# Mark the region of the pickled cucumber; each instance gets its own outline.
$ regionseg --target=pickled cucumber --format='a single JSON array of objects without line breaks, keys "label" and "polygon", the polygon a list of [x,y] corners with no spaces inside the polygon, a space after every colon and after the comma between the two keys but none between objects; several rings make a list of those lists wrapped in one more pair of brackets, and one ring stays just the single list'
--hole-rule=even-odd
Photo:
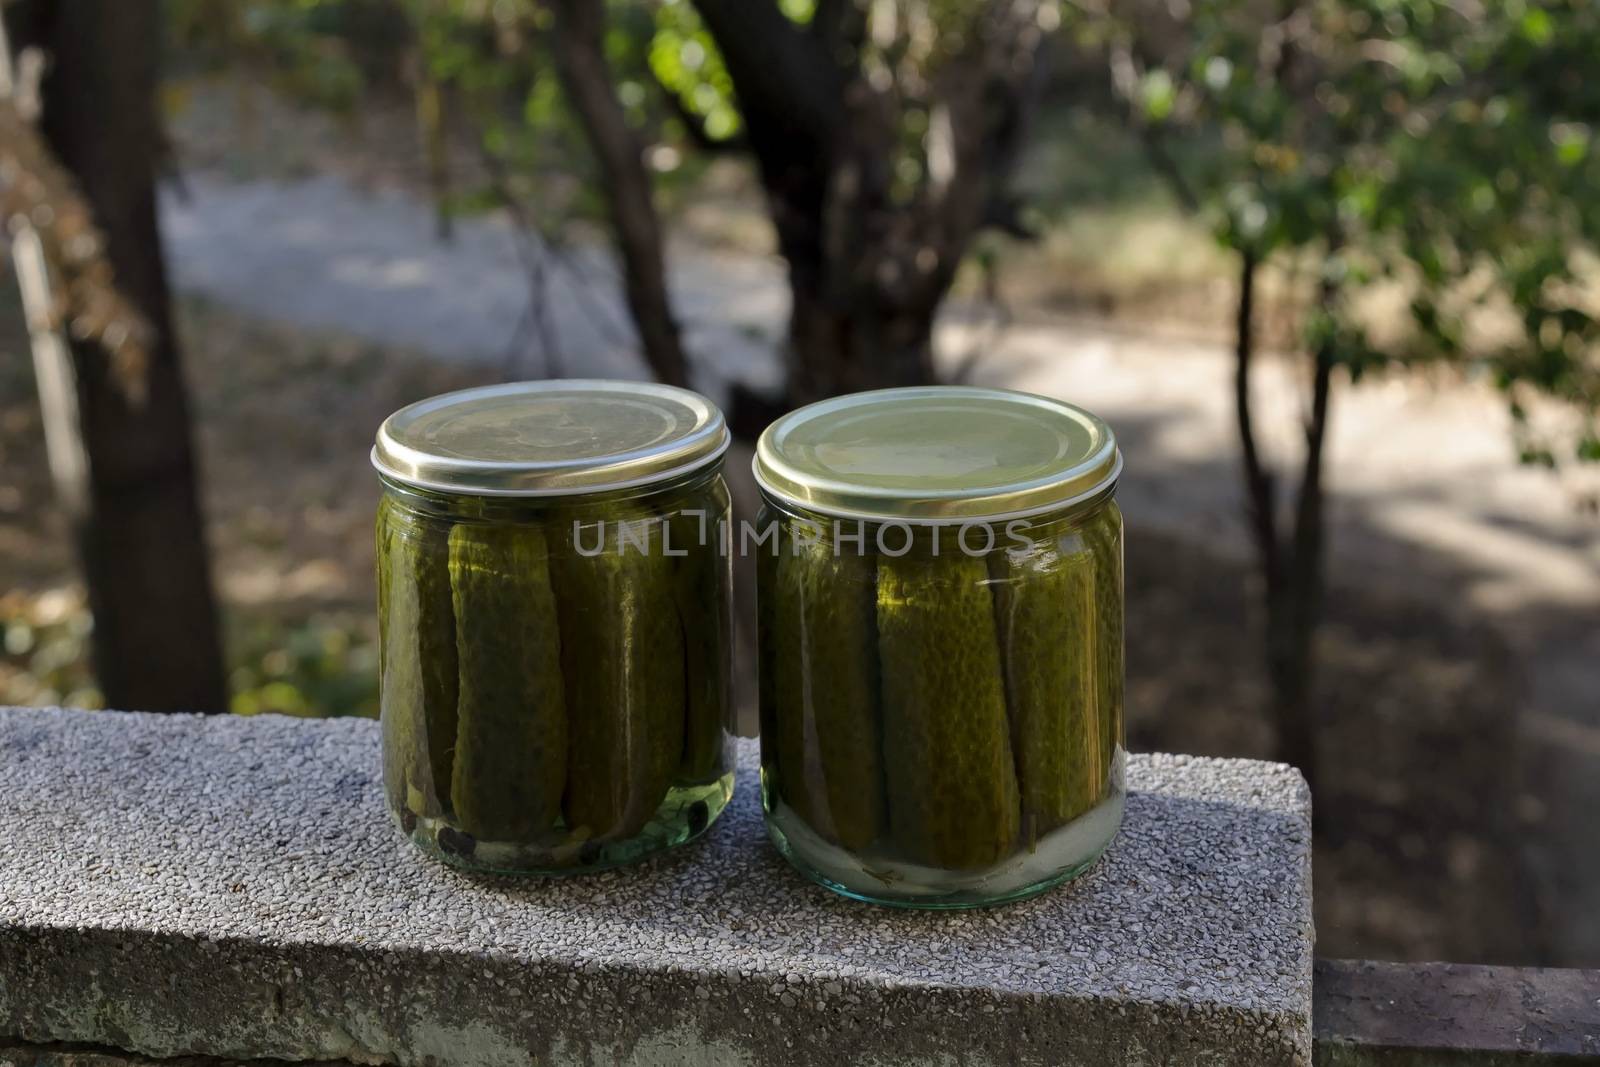
[{"label": "pickled cucumber", "polygon": [[884,556],[878,560],[877,622],[882,680],[882,713],[889,821],[897,846],[915,862],[952,869],[969,869],[989,865],[1009,855],[1016,843],[1020,819],[1019,791],[1013,762],[995,619],[985,559],[948,551],[930,559],[921,546],[902,558]]},{"label": "pickled cucumber", "polygon": [[1084,537],[1095,557],[1095,592],[1097,629],[1095,644],[1098,720],[1102,735],[1101,749],[1106,775],[1110,774],[1117,749],[1125,744],[1123,715],[1125,679],[1124,644],[1124,612],[1122,516],[1117,504],[1108,501],[1084,526]]},{"label": "pickled cucumber", "polygon": [[1036,534],[1037,546],[1025,552],[997,552],[988,557],[1021,800],[1022,844],[1031,849],[1041,837],[1091,809],[1101,796],[1105,771],[1097,699],[1095,561],[1071,527],[1042,527]]},{"label": "pickled cucumber", "polygon": [[[637,834],[661,805],[682,758],[685,733],[685,650],[675,594],[674,558],[663,554],[663,522],[656,514],[614,508],[586,509],[582,538],[575,541],[570,527],[556,536],[560,549],[551,571],[560,621],[561,664],[568,712],[567,787],[563,808],[570,833],[606,842]],[[577,544],[590,545],[598,532],[587,525],[604,522],[604,550],[591,556],[577,552]]]},{"label": "pickled cucumber", "polygon": [[449,808],[457,724],[458,676],[456,638],[447,555],[448,525],[423,521],[409,521],[385,500],[378,512],[377,543],[380,638],[379,647],[382,706],[385,787],[395,811],[408,810],[417,815],[437,815]]},{"label": "pickled cucumber", "polygon": [[[380,684],[380,708],[383,788],[390,810],[398,816],[411,810],[408,801],[409,762],[420,734],[417,693],[421,685],[396,685],[396,681],[385,677],[386,664],[389,658],[386,649],[392,631],[389,591],[392,570],[389,559],[390,525],[393,510],[385,497],[380,503],[375,524],[378,616],[379,622],[378,669]],[[411,620],[401,620],[401,626],[407,626]]]},{"label": "pickled cucumber", "polygon": [[877,653],[876,565],[873,556],[858,554],[850,544],[837,555],[830,537],[821,540],[789,539],[776,562],[772,585],[775,700],[778,708],[779,776],[784,798],[822,835],[849,849],[862,849],[879,835],[885,812]]},{"label": "pickled cucumber", "polygon": [[719,481],[710,494],[697,495],[687,513],[682,498],[665,507],[671,550],[686,554],[670,558],[674,571],[674,592],[684,647],[685,702],[683,752],[678,774],[684,781],[699,783],[711,780],[724,771],[724,746],[732,715],[732,676],[726,650],[732,642],[731,561],[720,549],[718,523],[728,514],[729,496]]},{"label": "pickled cucumber", "polygon": [[[757,580],[756,618],[757,670],[757,701],[764,793],[775,788],[781,795],[784,768],[797,766],[797,754],[803,750],[792,742],[800,735],[786,732],[780,713],[777,687],[778,657],[776,646],[775,600],[777,559],[769,547],[759,546],[754,549]],[[764,524],[769,514],[763,510],[759,521]],[[799,810],[803,817],[809,817],[809,811]],[[770,797],[763,800],[770,805]]]},{"label": "pickled cucumber", "polygon": [[476,838],[502,842],[533,842],[550,834],[558,818],[566,776],[568,721],[562,682],[560,642],[545,533],[536,525],[493,527],[459,523],[450,533],[448,550],[450,582],[457,625],[457,646],[460,669],[459,714],[452,795],[461,828]]},{"label": "pickled cucumber", "polygon": [[758,687],[763,763],[767,774],[766,785],[807,824],[828,838],[835,836],[823,804],[813,802],[813,793],[807,784],[818,773],[807,768],[816,759],[808,753],[805,709],[798,694],[805,684],[803,652],[796,638],[798,625],[782,613],[793,609],[792,598],[778,596],[778,574],[783,560],[788,554],[792,536],[787,524],[778,523],[775,544],[756,548],[758,581],[757,634],[759,653]]}]

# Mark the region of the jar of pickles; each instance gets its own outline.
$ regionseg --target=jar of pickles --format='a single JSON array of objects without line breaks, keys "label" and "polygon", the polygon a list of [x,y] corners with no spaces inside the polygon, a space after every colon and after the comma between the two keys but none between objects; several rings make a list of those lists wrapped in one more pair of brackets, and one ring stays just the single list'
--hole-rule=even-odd
[{"label": "jar of pickles", "polygon": [[1023,898],[1072,877],[1093,863],[1120,826],[1124,801],[1122,521],[1113,497],[1121,461],[1112,433],[1102,420],[1070,404],[1022,393],[986,388],[928,387],[860,393],[804,407],[773,423],[759,441],[755,469],[765,504],[751,543],[757,551],[762,783],[768,833],[781,853],[811,879],[850,897],[906,907],[967,907]]},{"label": "jar of pickles", "polygon": [[377,520],[383,778],[388,804],[400,827],[423,849],[455,865],[493,872],[557,874],[625,864],[697,836],[716,819],[732,795],[729,498],[720,468],[729,437],[721,413],[707,399],[685,390],[643,383],[557,380],[465,390],[412,404],[383,422],[372,457],[384,487]]}]

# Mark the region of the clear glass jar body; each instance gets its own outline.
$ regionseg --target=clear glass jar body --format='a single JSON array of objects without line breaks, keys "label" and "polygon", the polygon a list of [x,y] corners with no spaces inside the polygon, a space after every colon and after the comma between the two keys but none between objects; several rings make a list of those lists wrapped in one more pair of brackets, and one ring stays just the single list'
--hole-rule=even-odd
[{"label": "clear glass jar body", "polygon": [[855,899],[911,907],[969,907],[1025,898],[1079,874],[1094,862],[1120,827],[1124,803],[1122,519],[1109,495],[1084,507],[1030,518],[938,527],[835,519],[767,501],[758,527],[778,534],[760,547],[758,563],[762,784],[768,832],[780,852],[811,879]]},{"label": "clear glass jar body", "polygon": [[694,838],[716,819],[732,795],[731,558],[726,549],[730,502],[719,462],[670,484],[603,494],[545,497],[479,497],[421,491],[385,478],[377,522],[383,776],[388,806],[403,831],[424,850],[456,866],[499,873],[562,874],[621,865]]}]

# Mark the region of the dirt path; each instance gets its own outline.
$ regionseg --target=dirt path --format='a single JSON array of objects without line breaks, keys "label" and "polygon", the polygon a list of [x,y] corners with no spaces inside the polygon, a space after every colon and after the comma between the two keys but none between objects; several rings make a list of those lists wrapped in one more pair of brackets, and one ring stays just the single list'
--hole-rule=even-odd
[{"label": "dirt path", "polygon": [[[1512,812],[1544,914],[1560,917],[1541,950],[1557,962],[1600,962],[1600,913],[1587,905],[1600,884],[1600,855],[1585,813],[1600,809],[1600,522],[1580,514],[1573,500],[1589,487],[1513,461],[1502,401],[1480,386],[1394,378],[1338,393],[1331,432],[1333,582],[1428,604],[1440,619],[1488,622],[1509,644],[1525,693],[1504,715],[1514,719],[1518,758],[1505,761]],[[167,199],[165,232],[180,289],[288,325],[331,329],[450,360],[500,365],[515,375],[642,376],[605,257],[580,249],[547,266],[546,329],[528,320],[528,276],[514,230],[493,219],[461,220],[450,244],[435,240],[431,210],[401,193],[368,194],[337,178],[235,184],[202,174],[189,178],[189,197]],[[1243,560],[1249,549],[1239,515],[1227,352],[1218,346],[1142,335],[1102,323],[1026,313],[979,365],[977,380],[1066,396],[1102,413],[1117,427],[1128,461],[1121,495],[1130,521]],[[780,265],[764,258],[723,254],[679,244],[672,249],[674,290],[704,390],[721,398],[729,378],[769,388],[778,374],[774,350],[788,305]],[[1256,383],[1263,409],[1284,414],[1266,428],[1275,454],[1293,459],[1294,380],[1283,365],[1266,363]],[[942,329],[942,347],[963,350],[965,329],[959,306]]]},{"label": "dirt path", "polygon": [[[472,218],[456,221],[449,241],[437,239],[433,210],[395,188],[369,192],[333,175],[282,184],[268,181],[232,182],[201,172],[186,176],[183,195],[168,193],[163,202],[163,230],[179,288],[269,320],[344,333],[453,360],[499,364],[519,377],[568,376],[643,377],[645,373],[610,261],[590,247],[553,253],[532,246],[501,218]],[[767,390],[778,384],[769,338],[788,310],[781,267],[774,262],[681,247],[674,249],[673,298],[691,350],[699,356],[694,370],[710,390],[730,378]],[[532,312],[529,259],[543,264],[543,329]]]}]

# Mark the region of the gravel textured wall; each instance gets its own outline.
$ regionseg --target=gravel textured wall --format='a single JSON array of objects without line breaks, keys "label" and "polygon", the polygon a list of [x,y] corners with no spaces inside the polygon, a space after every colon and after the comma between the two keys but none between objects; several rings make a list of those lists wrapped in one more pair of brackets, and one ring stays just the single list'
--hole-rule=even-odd
[{"label": "gravel textured wall", "polygon": [[0,709],[0,1042],[74,1042],[150,1055],[466,1065],[582,1064],[1309,1064],[1312,960],[1309,797],[1297,772],[1272,764],[1155,755],[1132,758],[1126,826],[1100,865],[1075,884],[1011,907],[964,913],[895,912],[846,901],[802,881],[765,844],[757,796],[754,742],[742,742],[739,796],[703,840],[639,868],[564,880],[520,882],[469,877],[426,860],[390,826],[379,796],[375,723]]}]

